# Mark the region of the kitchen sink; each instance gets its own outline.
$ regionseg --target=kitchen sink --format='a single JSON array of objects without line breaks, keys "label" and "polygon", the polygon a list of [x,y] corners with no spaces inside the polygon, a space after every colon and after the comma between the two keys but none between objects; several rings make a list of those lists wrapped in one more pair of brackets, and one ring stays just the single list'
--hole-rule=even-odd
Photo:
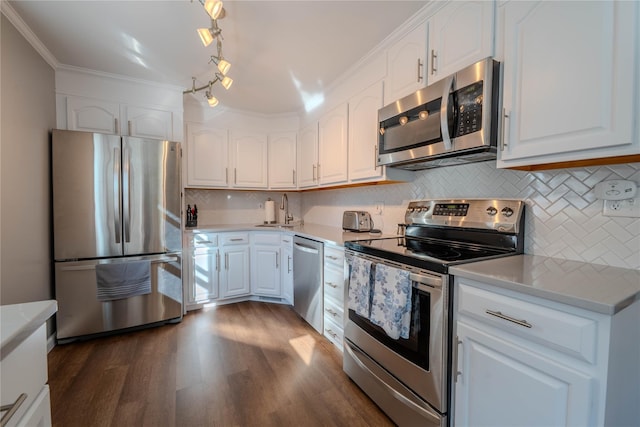
[{"label": "kitchen sink", "polygon": [[296,226],[296,224],[289,224],[277,223],[275,224],[259,224],[255,226],[258,227],[277,228],[292,228]]}]

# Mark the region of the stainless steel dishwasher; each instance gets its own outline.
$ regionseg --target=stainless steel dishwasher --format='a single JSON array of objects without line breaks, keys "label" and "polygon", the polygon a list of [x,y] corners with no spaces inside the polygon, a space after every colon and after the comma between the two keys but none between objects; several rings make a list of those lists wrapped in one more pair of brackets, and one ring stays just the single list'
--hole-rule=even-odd
[{"label": "stainless steel dishwasher", "polygon": [[318,241],[298,236],[294,236],[294,249],[293,260],[294,268],[293,272],[294,282],[294,308],[296,312],[320,333],[323,334],[323,243]]}]

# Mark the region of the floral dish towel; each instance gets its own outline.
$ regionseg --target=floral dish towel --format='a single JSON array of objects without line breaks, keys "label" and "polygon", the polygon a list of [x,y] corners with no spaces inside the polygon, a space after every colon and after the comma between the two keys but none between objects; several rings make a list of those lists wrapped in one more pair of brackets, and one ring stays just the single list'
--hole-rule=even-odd
[{"label": "floral dish towel", "polygon": [[370,304],[371,274],[372,262],[359,257],[353,257],[351,260],[351,268],[349,284],[349,308],[353,310],[361,316],[368,319],[370,314]]},{"label": "floral dish towel", "polygon": [[373,286],[373,299],[371,305],[371,314],[369,320],[373,323],[379,326],[393,339],[403,338],[405,339],[409,338],[409,334],[411,317],[411,305],[412,283],[410,279],[408,271],[392,267],[382,264],[376,264],[375,269],[375,278]]}]

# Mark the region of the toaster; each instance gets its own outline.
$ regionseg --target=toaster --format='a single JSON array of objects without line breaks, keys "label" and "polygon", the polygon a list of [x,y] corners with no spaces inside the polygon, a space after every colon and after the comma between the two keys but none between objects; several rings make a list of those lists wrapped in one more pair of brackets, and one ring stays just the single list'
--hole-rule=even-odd
[{"label": "toaster", "polygon": [[343,214],[342,226],[343,230],[347,231],[364,232],[368,232],[372,230],[372,224],[371,217],[369,213],[364,211],[344,211]]}]

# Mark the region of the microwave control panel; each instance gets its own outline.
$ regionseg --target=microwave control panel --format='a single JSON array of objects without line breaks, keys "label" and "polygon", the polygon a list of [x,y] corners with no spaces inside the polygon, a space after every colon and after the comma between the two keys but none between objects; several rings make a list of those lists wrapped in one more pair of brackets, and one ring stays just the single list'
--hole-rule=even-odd
[{"label": "microwave control panel", "polygon": [[483,91],[483,82],[480,81],[455,91],[455,95],[457,99],[457,124],[454,133],[454,137],[459,137],[468,134],[476,132],[482,129]]}]

